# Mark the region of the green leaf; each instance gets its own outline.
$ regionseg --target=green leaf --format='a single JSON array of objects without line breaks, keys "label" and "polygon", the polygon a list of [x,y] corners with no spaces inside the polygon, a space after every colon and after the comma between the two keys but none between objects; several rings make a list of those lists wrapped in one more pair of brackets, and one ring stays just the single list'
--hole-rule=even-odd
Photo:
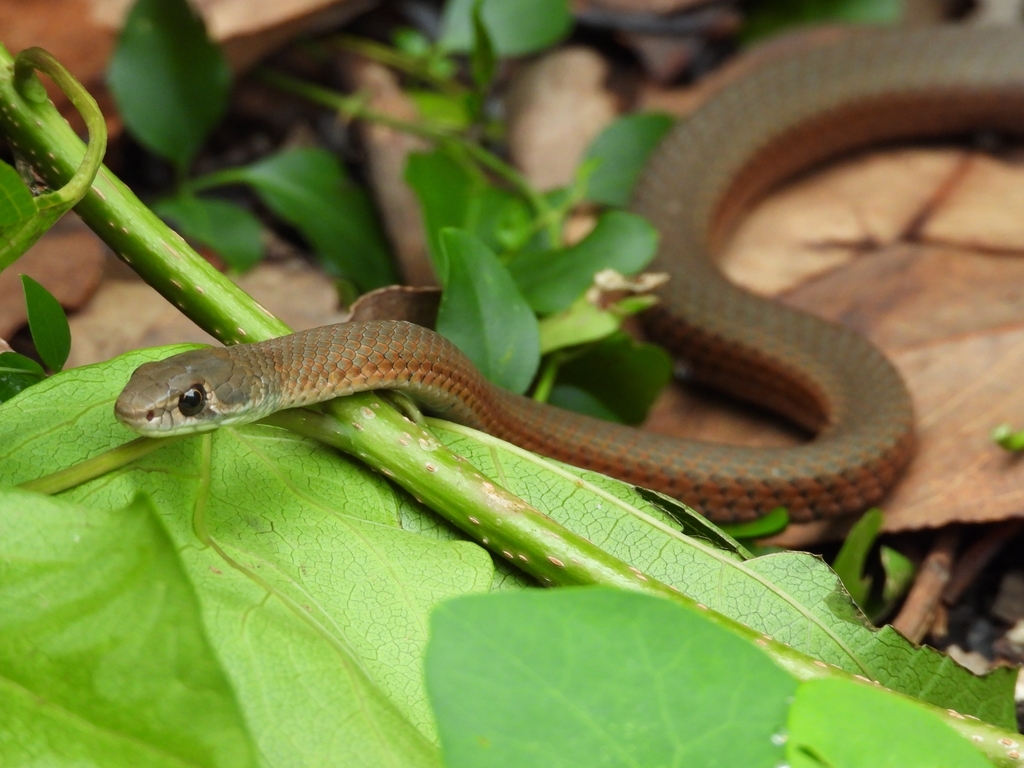
[{"label": "green leaf", "polygon": [[71,336],[67,318],[61,305],[43,286],[27,275],[21,275],[26,305],[29,327],[36,350],[45,365],[52,371],[61,371],[70,353]]},{"label": "green leaf", "polygon": [[297,149],[278,154],[246,167],[233,169],[231,179],[251,185],[274,213],[295,226],[314,248],[332,274],[352,280],[363,292],[394,283],[396,279],[388,245],[370,200],[365,191],[349,178],[335,156],[323,149]]},{"label": "green leaf", "polygon": [[550,395],[546,400],[550,404],[571,411],[607,421],[616,422],[620,421],[618,415],[593,394],[581,387],[571,384],[557,383],[552,387]]},{"label": "green leaf", "polygon": [[849,532],[832,565],[833,569],[840,578],[854,601],[859,605],[866,608],[872,585],[872,579],[864,573],[868,555],[880,530],[884,520],[881,510],[873,508],[866,511]]},{"label": "green leaf", "polygon": [[832,768],[992,768],[992,764],[965,737],[954,730],[934,713],[914,702],[891,695],[888,691],[868,685],[841,679],[817,679],[800,683],[789,716],[786,758],[794,768],[825,766]]},{"label": "green leaf", "polygon": [[[637,342],[627,334],[619,332],[590,348],[582,355],[562,365],[558,373],[557,382],[573,385],[589,392],[616,415],[616,420],[626,424],[637,425],[643,422],[655,400],[672,378],[673,361],[665,350],[655,345]],[[559,404],[552,398],[552,404]]]},{"label": "green leaf", "polygon": [[[495,53],[499,56],[515,56],[536,52],[553,44],[568,34],[573,22],[567,0],[483,0],[481,13],[484,24],[490,32]],[[469,52],[473,45],[472,13],[476,0],[448,0],[443,14],[441,44],[450,51]]]},{"label": "green leaf", "polygon": [[14,352],[1,352],[0,357],[0,403],[5,402],[24,389],[40,381],[46,377],[45,372],[41,366],[33,360]]},{"label": "green leaf", "polygon": [[181,174],[185,172],[211,129],[219,122],[225,112],[232,74],[220,48],[208,39],[203,22],[186,0],[137,0],[126,20],[108,69],[108,82],[128,130],[147,147],[173,163]]},{"label": "green leaf", "polygon": [[489,380],[502,387],[518,393],[524,392],[530,384],[538,368],[540,356],[539,333],[536,318],[518,291],[507,270],[488,247],[472,234],[454,229],[444,229],[440,240],[448,263],[448,274],[438,313],[437,330],[462,350]]},{"label": "green leaf", "polygon": [[871,605],[869,615],[873,621],[884,618],[894,609],[897,603],[909,589],[912,584],[916,570],[913,561],[894,549],[884,545],[880,547],[879,555],[885,575],[880,602]]},{"label": "green leaf", "polygon": [[432,152],[412,155],[407,162],[405,180],[414,190],[420,202],[433,267],[440,283],[444,286],[447,276],[447,266],[440,242],[440,232],[447,227],[463,229],[477,236],[491,249],[500,252],[521,248],[532,235],[532,224],[526,204],[517,195],[488,184],[478,169],[449,146]]},{"label": "green leaf", "polygon": [[32,217],[37,211],[33,196],[25,185],[17,171],[10,165],[0,160],[0,237],[9,229],[16,227],[26,220]]},{"label": "green leaf", "polygon": [[175,548],[147,499],[138,497],[124,508],[103,511],[9,488],[0,488],[0,697],[0,764],[19,764],[31,754],[33,764],[256,766],[256,749],[225,671],[206,635],[199,604]]},{"label": "green leaf", "polygon": [[545,317],[539,321],[541,352],[545,354],[558,350],[598,341],[608,337],[620,329],[623,319],[616,313],[598,308],[584,297],[580,297],[568,310]]},{"label": "green leaf", "polygon": [[670,116],[657,113],[640,113],[621,117],[604,129],[591,144],[584,156],[583,162],[598,160],[600,164],[590,177],[587,189],[587,198],[591,201],[617,207],[623,207],[629,204],[636,181],[650,154],[672,126],[674,121]]},{"label": "green leaf", "polygon": [[462,597],[442,604],[433,612],[426,664],[427,685],[437,716],[445,764],[450,768],[545,766],[773,766],[782,762],[781,731],[797,683],[756,647],[712,623],[700,613],[659,598],[606,588],[566,589]]},{"label": "green leaf", "polygon": [[57,209],[52,207],[40,210],[36,201],[14,168],[0,160],[0,272],[23,255],[73,203]]},{"label": "green leaf", "polygon": [[470,68],[473,81],[478,91],[483,94],[491,83],[496,72],[497,60],[494,47],[489,30],[483,19],[482,12],[483,0],[475,0],[472,9],[473,45],[470,56]]},{"label": "green leaf", "polygon": [[1013,427],[1009,424],[1003,423],[994,428],[991,434],[991,439],[998,445],[1009,452],[1015,453],[1024,451],[1024,431],[1014,431]]},{"label": "green leaf", "polygon": [[424,90],[408,89],[404,92],[415,104],[419,115],[423,120],[439,128],[452,131],[460,131],[469,127],[472,122],[465,97],[461,95],[451,95]]},{"label": "green leaf", "polygon": [[605,269],[613,269],[624,275],[636,274],[649,264],[656,253],[658,234],[650,224],[637,215],[621,211],[608,211],[602,214],[593,230],[576,245],[564,249],[523,253],[511,262],[509,269],[521,291],[537,313],[553,313],[567,309],[593,282],[594,274]]},{"label": "green leaf", "polygon": [[465,163],[458,161],[452,154],[441,149],[426,153],[417,153],[410,156],[407,162],[404,177],[419,199],[424,221],[430,254],[435,275],[442,286],[446,283],[448,267],[440,240],[441,231],[448,227],[464,228],[471,200],[486,186],[482,176]]},{"label": "green leaf", "polygon": [[[167,442],[136,462],[63,493],[60,498],[98,510],[114,510],[128,503],[140,490],[152,498],[201,607],[204,626],[267,765],[438,766],[439,758],[422,673],[429,610],[444,597],[489,589],[494,572],[492,559],[479,546],[452,538],[432,514],[381,477],[334,451],[279,429],[255,425]],[[191,348],[180,346],[133,353],[103,364],[69,370],[40,382],[0,407],[0,485],[17,484],[104,454],[136,437],[113,418],[113,401],[137,365]],[[0,618],[11,608],[0,602]]]},{"label": "green leaf", "polygon": [[1004,728],[1014,728],[1014,670],[999,669],[980,679],[932,648],[916,648],[889,626],[876,631],[851,601],[838,578],[819,557],[792,551],[747,559],[738,551],[724,551],[706,543],[706,530],[690,538],[680,532],[680,519],[689,514],[681,504],[672,516],[653,505],[626,484],[592,473],[559,465],[478,434],[431,419],[432,429],[446,444],[489,477],[500,477],[503,486],[614,556],[635,566],[648,576],[675,587],[701,603],[820,660],[879,681],[886,686],[942,707],[977,716]]},{"label": "green leaf", "polygon": [[749,43],[796,26],[831,22],[881,25],[897,23],[903,16],[904,0],[758,0],[751,3],[746,15],[741,37],[744,42]]},{"label": "green leaf", "polygon": [[749,522],[722,526],[723,530],[736,539],[742,540],[763,538],[780,533],[789,525],[788,510],[784,507],[776,507],[763,517]]},{"label": "green leaf", "polygon": [[263,256],[262,226],[258,219],[246,209],[225,201],[182,194],[178,196],[160,199],[152,208],[157,214],[172,221],[183,235],[210,247],[220,255],[229,266],[236,270],[243,271],[253,267]]}]

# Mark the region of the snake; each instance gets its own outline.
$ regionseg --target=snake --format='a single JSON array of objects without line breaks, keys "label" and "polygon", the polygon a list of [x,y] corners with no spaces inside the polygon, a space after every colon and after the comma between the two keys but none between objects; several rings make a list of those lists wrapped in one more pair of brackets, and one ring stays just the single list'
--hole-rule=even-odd
[{"label": "snake", "polygon": [[646,333],[684,363],[690,379],[779,414],[810,432],[810,439],[792,447],[752,447],[697,441],[656,434],[563,410],[492,386],[452,343],[431,330],[399,320],[336,324],[259,342],[193,350],[138,367],[115,403],[115,417],[144,436],[168,436],[257,421],[279,409],[301,407],[357,392],[378,389],[403,391],[429,413],[479,429],[532,451],[678,498],[717,522],[751,521],[782,505],[796,522],[856,513],[882,500],[910,463],[916,443],[912,398],[897,369],[860,333],[752,293],[728,281],[715,262],[744,214],[777,185],[826,161],[881,143],[966,136],[980,130],[1024,134],[1024,32],[1014,29],[951,26],[859,32],[768,64],[719,92],[670,130],[651,154],[636,185],[631,209],[651,222],[661,236],[652,269],[671,275],[657,305],[642,316]]}]

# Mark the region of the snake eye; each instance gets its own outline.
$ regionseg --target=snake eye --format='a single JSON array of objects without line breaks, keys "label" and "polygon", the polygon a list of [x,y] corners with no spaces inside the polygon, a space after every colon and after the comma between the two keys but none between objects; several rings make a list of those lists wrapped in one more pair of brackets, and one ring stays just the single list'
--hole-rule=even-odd
[{"label": "snake eye", "polygon": [[206,401],[206,394],[201,384],[195,384],[179,397],[178,408],[182,415],[186,417],[191,417],[196,415],[201,412]]}]

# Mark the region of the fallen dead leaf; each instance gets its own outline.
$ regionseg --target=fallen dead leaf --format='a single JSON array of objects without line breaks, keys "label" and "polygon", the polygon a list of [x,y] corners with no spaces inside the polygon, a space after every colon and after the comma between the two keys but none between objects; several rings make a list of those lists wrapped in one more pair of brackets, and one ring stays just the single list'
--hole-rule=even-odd
[{"label": "fallen dead leaf", "polygon": [[609,67],[600,56],[589,48],[569,47],[546,54],[522,70],[511,85],[506,103],[508,111],[508,147],[515,164],[537,189],[545,191],[570,184],[585,150],[600,131],[617,116],[615,99],[604,87]]}]

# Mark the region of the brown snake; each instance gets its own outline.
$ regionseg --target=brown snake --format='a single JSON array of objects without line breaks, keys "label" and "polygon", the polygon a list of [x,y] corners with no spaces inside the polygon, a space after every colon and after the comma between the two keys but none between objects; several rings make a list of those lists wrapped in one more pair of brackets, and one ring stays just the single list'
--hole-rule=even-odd
[{"label": "brown snake", "polygon": [[746,520],[784,504],[796,521],[857,511],[880,500],[910,459],[914,443],[912,403],[901,377],[879,351],[857,333],[753,295],[725,280],[713,262],[739,218],[759,198],[783,180],[826,159],[883,141],[962,134],[981,128],[1024,134],[1024,33],[1015,29],[936,28],[859,34],[767,66],[718,95],[674,129],[653,154],[639,183],[633,207],[662,233],[659,254],[652,268],[673,275],[659,307],[645,316],[649,334],[688,364],[694,379],[783,415],[816,433],[812,441],[794,448],[750,448],[703,443],[656,435],[555,409],[490,386],[456,348],[433,332],[408,323],[389,321],[323,327],[259,343],[193,351],[138,368],[116,403],[117,418],[145,435],[165,435],[254,421],[278,409],[304,405],[366,389],[403,389],[431,412],[489,432],[534,451],[671,494],[719,521]]}]

